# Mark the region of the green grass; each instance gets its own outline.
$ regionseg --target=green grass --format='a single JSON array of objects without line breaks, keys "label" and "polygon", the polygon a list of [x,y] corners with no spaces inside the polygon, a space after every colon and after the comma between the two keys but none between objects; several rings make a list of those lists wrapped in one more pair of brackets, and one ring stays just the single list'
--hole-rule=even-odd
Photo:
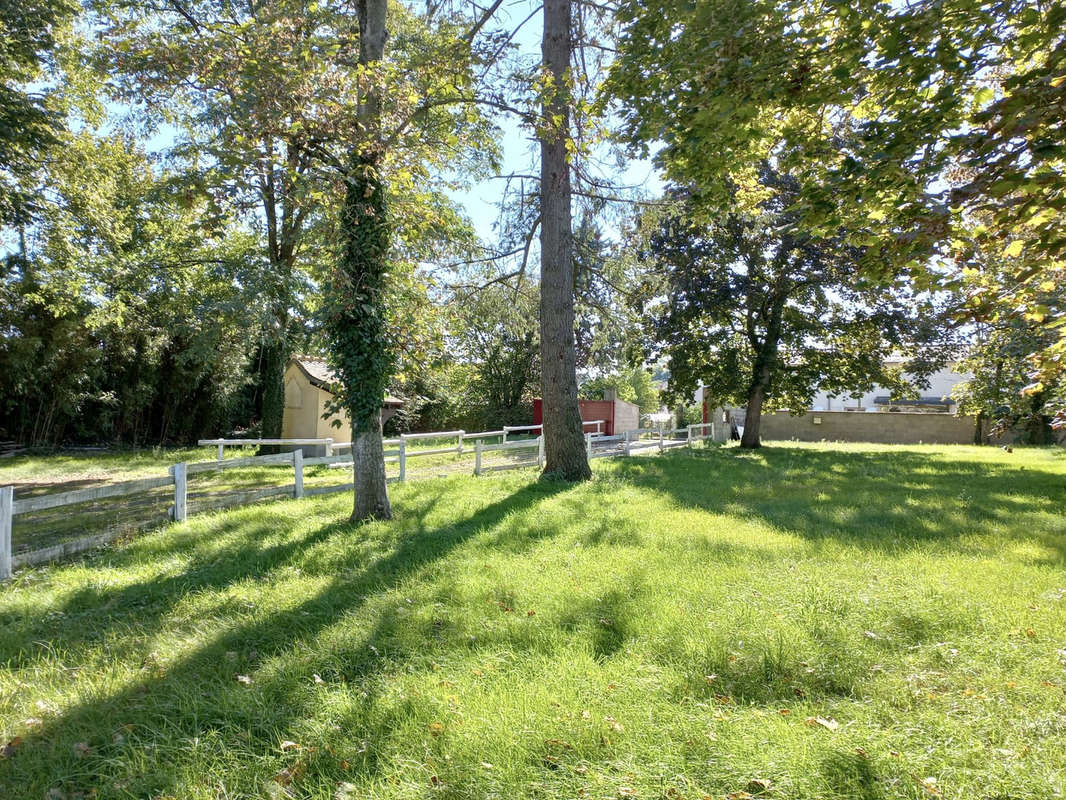
[{"label": "green grass", "polygon": [[0,757],[1,798],[720,798],[760,792],[774,798],[1052,798],[1066,794],[1066,463],[1061,450],[777,445],[752,454],[729,448],[596,462],[594,481],[576,487],[540,481],[528,470],[479,479],[460,477],[393,486],[396,521],[359,526],[347,525],[348,496],[288,501],[190,519],[81,562],[22,572],[0,591],[0,743],[19,738]]}]

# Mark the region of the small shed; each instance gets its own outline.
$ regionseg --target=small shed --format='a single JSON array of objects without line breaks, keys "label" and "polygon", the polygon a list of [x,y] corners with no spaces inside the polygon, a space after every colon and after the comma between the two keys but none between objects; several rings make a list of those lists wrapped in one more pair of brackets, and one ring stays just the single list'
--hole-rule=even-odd
[{"label": "small shed", "polygon": [[[617,398],[614,389],[607,389],[604,400],[579,399],[579,405],[582,420],[586,422],[603,421],[601,432],[607,435],[619,435],[630,430],[637,430],[640,426],[640,418],[639,407],[635,404]],[[541,425],[543,421],[543,413],[542,400],[537,397],[534,401],[534,415],[533,424]],[[595,432],[595,426],[585,426],[585,432]]]},{"label": "small shed", "polygon": [[[282,438],[330,438],[339,443],[351,442],[352,436],[351,424],[347,412],[329,414],[328,407],[333,395],[331,388],[336,382],[336,376],[323,359],[304,357],[296,357],[288,362],[284,376],[284,408]],[[403,404],[400,399],[387,395],[383,402],[382,415],[383,421],[392,416]],[[341,421],[338,428],[332,424],[337,420]]]}]

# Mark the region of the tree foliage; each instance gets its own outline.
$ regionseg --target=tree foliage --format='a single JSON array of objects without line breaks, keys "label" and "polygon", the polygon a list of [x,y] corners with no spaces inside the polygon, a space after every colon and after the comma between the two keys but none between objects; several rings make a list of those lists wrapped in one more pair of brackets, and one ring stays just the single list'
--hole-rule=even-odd
[{"label": "tree foliage", "polygon": [[[1062,123],[1066,101],[1066,9],[1057,3],[932,0],[902,4],[878,2],[839,3],[801,0],[711,0],[694,4],[679,0],[622,3],[619,53],[609,82],[632,143],[646,153],[652,141],[664,144],[656,156],[670,179],[700,188],[702,213],[714,213],[737,186],[747,207],[759,205],[758,165],[770,158],[802,185],[792,207],[801,226],[816,236],[841,235],[864,249],[861,267],[876,272],[939,258],[962,266],[978,266],[977,250],[994,248],[1013,261],[1009,279],[994,288],[1006,305],[1014,282],[1061,272],[1066,243],[1062,212],[1066,203],[1066,130]],[[1038,375],[1063,368],[1066,341],[1059,339],[1037,361]],[[944,273],[938,269],[912,275],[923,286],[937,285]]]},{"label": "tree foliage", "polygon": [[185,442],[249,418],[241,407],[249,355],[265,309],[257,294],[263,265],[256,255],[254,239],[237,226],[220,224],[205,213],[209,201],[186,188],[180,174],[159,168],[133,143],[121,136],[104,139],[85,132],[66,137],[42,178],[49,198],[27,240],[27,250],[7,257],[4,268],[0,360],[6,379],[0,395],[0,427],[9,435],[31,444],[56,444],[68,439],[146,444]]},{"label": "tree foliage", "polygon": [[[764,166],[758,178],[765,197],[755,213],[738,206],[716,221],[705,222],[693,211],[691,193],[676,193],[677,206],[658,221],[647,242],[649,270],[645,292],[651,355],[669,358],[671,398],[683,400],[701,386],[715,403],[747,406],[743,446],[759,447],[759,417],[763,409],[808,409],[815,391],[846,393],[899,382],[899,377],[886,372],[883,359],[895,349],[915,352],[924,339],[941,333],[927,303],[914,295],[905,276],[875,277],[855,269],[864,254],[842,236],[824,237],[800,233],[791,210],[801,190],[797,180]],[[915,363],[910,371],[922,373],[938,363],[925,352],[922,367]]]},{"label": "tree foliage", "polygon": [[0,147],[0,225],[27,226],[39,210],[40,198],[25,181],[37,171],[47,150],[57,142],[57,135],[63,128],[64,118],[51,100],[51,93],[41,86],[30,88],[31,84],[40,81],[61,35],[69,24],[77,7],[73,0],[41,0],[37,2],[19,2],[15,0],[3,0],[0,4]]}]

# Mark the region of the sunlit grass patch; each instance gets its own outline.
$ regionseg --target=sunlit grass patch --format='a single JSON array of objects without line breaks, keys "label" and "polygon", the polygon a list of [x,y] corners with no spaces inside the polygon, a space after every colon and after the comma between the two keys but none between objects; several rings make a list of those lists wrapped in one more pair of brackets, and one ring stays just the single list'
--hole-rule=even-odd
[{"label": "sunlit grass patch", "polygon": [[744,792],[777,798],[1047,798],[1066,791],[1066,460],[1053,450],[782,445],[751,453],[714,448],[596,464],[595,480],[578,486],[536,480],[534,471],[394,485],[395,521],[351,526],[346,496],[281,502],[195,517],[79,562],[22,572],[0,591],[0,745],[0,797],[383,797],[565,797],[720,798]]}]

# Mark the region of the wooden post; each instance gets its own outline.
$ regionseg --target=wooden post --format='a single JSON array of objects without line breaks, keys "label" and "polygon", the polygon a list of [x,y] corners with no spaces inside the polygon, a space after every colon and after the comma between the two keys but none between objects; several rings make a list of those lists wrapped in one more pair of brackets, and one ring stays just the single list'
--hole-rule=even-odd
[{"label": "wooden post", "polygon": [[586,447],[587,457],[591,458],[592,454],[592,438],[593,434],[591,432],[586,435]]},{"label": "wooden post", "polygon": [[405,481],[406,467],[406,438],[401,433],[399,448],[399,476],[398,480],[401,482]]},{"label": "wooden post", "polygon": [[[303,473],[303,455],[301,447],[297,447],[293,452],[294,484],[294,498],[301,498],[304,496]],[[327,444],[327,455],[328,453],[329,444]]]},{"label": "wooden post", "polygon": [[333,448],[334,440],[330,437],[326,439],[325,448],[324,452],[325,456],[329,457],[333,456]]},{"label": "wooden post", "polygon": [[477,439],[475,447],[475,475],[481,475],[482,459],[482,450],[483,444],[481,439]]},{"label": "wooden post", "polygon": [[464,439],[465,431],[461,430],[458,433],[458,440],[457,453],[462,454],[463,452],[463,443]]},{"label": "wooden post", "polygon": [[507,437],[508,431],[507,426],[503,426],[503,431],[501,443],[506,443],[507,441]]},{"label": "wooden post", "polygon": [[0,580],[5,580],[11,577],[12,571],[12,533],[14,509],[14,486],[0,487]]},{"label": "wooden post", "polygon": [[170,469],[170,473],[174,481],[174,504],[172,510],[172,517],[175,522],[180,522],[185,520],[187,515],[187,466],[184,461],[174,465]]},{"label": "wooden post", "polygon": [[218,446],[217,456],[217,460],[221,461],[224,460],[224,444],[220,443]]},{"label": "wooden post", "polygon": [[544,439],[543,432],[543,427],[540,437],[538,437],[538,467],[543,467],[545,455]]}]

